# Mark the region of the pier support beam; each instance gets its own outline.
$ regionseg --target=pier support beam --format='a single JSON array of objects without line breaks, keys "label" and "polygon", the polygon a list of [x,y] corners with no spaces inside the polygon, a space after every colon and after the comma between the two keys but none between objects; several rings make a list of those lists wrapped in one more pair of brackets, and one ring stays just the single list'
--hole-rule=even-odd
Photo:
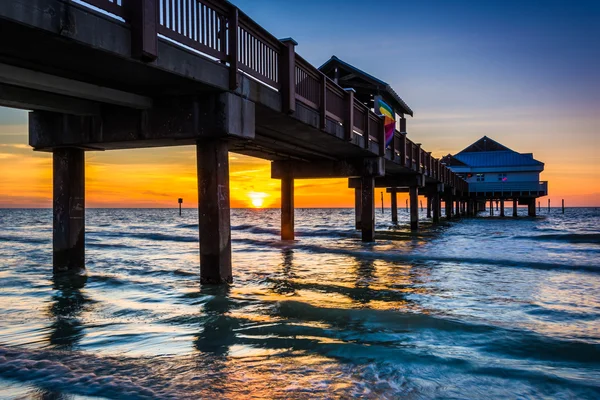
[{"label": "pier support beam", "polygon": [[513,210],[512,215],[513,217],[517,217],[518,215],[517,210],[517,206],[518,202],[517,199],[513,199]]},{"label": "pier support beam", "polygon": [[535,198],[531,198],[533,199],[529,199],[528,204],[528,216],[533,217],[537,216],[536,215],[536,202]]},{"label": "pier support beam", "polygon": [[445,215],[447,219],[450,219],[452,216],[452,212],[453,208],[452,203],[452,197],[449,195],[447,195],[445,199]]},{"label": "pier support beam", "polygon": [[461,216],[461,210],[460,205],[461,201],[460,200],[456,200],[455,203],[455,215],[457,218]]},{"label": "pier support beam", "polygon": [[375,226],[374,189],[375,185],[373,176],[363,176],[361,180],[361,224],[362,242],[374,242]]},{"label": "pier support beam", "polygon": [[202,284],[219,284],[232,282],[231,248],[230,208],[228,148],[227,141],[220,139],[207,139],[197,142],[198,195],[199,199],[198,210],[199,216],[200,252],[200,279]]},{"label": "pier support beam", "polygon": [[354,189],[355,193],[355,228],[358,230],[362,229],[361,217],[362,213],[362,194],[361,187],[359,187]]},{"label": "pier support beam", "polygon": [[490,216],[493,216],[494,215],[494,211],[493,200],[490,200]]},{"label": "pier support beam", "polygon": [[429,195],[426,197],[427,207],[427,213],[426,217],[429,218],[427,219],[432,218],[431,212],[432,214],[432,197],[433,196]]},{"label": "pier support beam", "polygon": [[85,158],[83,149],[71,148],[58,148],[53,151],[53,269],[54,273],[70,271],[76,272],[85,268]]},{"label": "pier support beam", "polygon": [[409,188],[410,204],[410,223],[411,231],[418,231],[418,215],[419,211],[418,204],[418,186],[412,186]]},{"label": "pier support beam", "polygon": [[504,203],[504,199],[501,199],[500,202],[500,217],[505,217],[505,210]]},{"label": "pier support beam", "polygon": [[391,215],[392,223],[397,224],[398,222],[398,218],[397,197],[397,192],[394,187],[390,190],[391,200]]},{"label": "pier support beam", "polygon": [[432,208],[433,215],[432,216],[432,221],[435,225],[439,223],[441,207],[440,202],[440,197],[439,192],[435,191],[431,197],[433,210]]},{"label": "pier support beam", "polygon": [[285,174],[281,180],[281,240],[294,240],[295,237],[294,232],[294,180],[291,176],[291,174]]}]

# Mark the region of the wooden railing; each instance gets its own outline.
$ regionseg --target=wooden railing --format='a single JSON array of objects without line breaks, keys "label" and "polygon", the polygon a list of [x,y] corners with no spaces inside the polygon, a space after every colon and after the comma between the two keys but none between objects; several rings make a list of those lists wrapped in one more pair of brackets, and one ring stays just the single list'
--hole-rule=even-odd
[{"label": "wooden railing", "polygon": [[353,141],[355,133],[362,136],[365,149],[398,163],[404,167],[465,191],[468,187],[465,181],[406,137],[406,119],[400,119],[400,132],[396,132],[392,142],[386,149],[383,119],[355,98],[352,90],[346,90],[325,76],[322,72],[295,53],[295,43],[292,39],[279,40],[230,3],[220,0],[84,0],[89,4],[122,18],[131,25],[133,55],[145,61],[151,61],[157,58],[157,36],[160,35],[211,57],[216,61],[229,66],[230,90],[236,90],[239,84],[238,71],[282,93],[282,113],[294,113],[297,102],[319,114],[319,128],[327,131],[333,126],[336,131],[343,131],[345,140]]}]

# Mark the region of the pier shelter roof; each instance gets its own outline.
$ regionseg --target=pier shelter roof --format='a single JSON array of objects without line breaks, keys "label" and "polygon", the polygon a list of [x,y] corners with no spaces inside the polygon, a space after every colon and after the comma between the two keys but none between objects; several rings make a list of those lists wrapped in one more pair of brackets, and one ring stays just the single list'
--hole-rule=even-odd
[{"label": "pier shelter roof", "polygon": [[351,88],[355,90],[357,99],[366,104],[369,108],[373,108],[373,98],[378,95],[391,105],[398,114],[406,114],[413,116],[412,110],[389,84],[373,76],[350,64],[343,61],[334,55],[318,69],[341,86],[345,88]]}]

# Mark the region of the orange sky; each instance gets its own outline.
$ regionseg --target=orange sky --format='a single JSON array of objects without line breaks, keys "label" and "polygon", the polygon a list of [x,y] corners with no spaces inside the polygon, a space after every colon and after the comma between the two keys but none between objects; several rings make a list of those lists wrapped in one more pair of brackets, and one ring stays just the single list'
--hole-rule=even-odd
[{"label": "orange sky", "polygon": [[[534,152],[534,156],[546,164],[541,180],[548,180],[551,203],[557,206],[564,197],[567,206],[600,206],[600,164],[598,136],[590,133],[599,127],[594,120],[577,119],[578,132],[573,130],[567,135],[571,123],[567,118],[537,118],[533,115],[514,116],[510,119],[490,116],[418,115],[409,122],[409,137],[420,143],[437,157],[449,153],[456,153],[485,134],[517,151]],[[184,207],[197,206],[195,151],[192,145],[157,149],[86,152],[86,203],[88,207],[177,207],[177,197],[184,197]],[[50,207],[52,194],[52,158],[50,153],[33,152],[27,144],[26,111],[0,109],[0,207]],[[263,199],[262,207],[280,207],[279,181],[270,179],[270,165],[268,161],[230,153],[231,208],[254,206],[252,200]],[[347,188],[347,179],[300,180],[296,182],[296,207],[353,207],[353,190]],[[405,197],[400,195],[399,207],[405,206]],[[380,192],[376,193],[376,205],[380,205]],[[14,124],[2,124],[2,115],[5,120]],[[385,195],[385,205],[389,206],[389,198]],[[514,129],[515,124],[521,127],[519,131]]]}]

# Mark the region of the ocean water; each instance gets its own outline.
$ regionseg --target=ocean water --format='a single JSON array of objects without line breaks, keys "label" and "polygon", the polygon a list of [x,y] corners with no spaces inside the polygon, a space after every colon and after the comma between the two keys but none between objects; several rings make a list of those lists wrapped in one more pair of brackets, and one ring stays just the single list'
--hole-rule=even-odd
[{"label": "ocean water", "polygon": [[180,218],[177,210],[119,209],[87,209],[86,275],[68,278],[51,276],[51,210],[0,210],[0,398],[51,399],[123,398],[292,399],[327,398],[491,399],[522,398],[600,399],[600,209],[568,208],[563,216],[558,209],[543,210],[537,218],[473,218],[454,221],[435,227],[424,224],[421,233],[413,235],[406,230],[407,214],[402,209],[400,226],[391,226],[389,212],[377,215],[378,242],[364,245],[353,227],[353,210],[305,209],[296,210],[296,242],[279,241],[279,210],[232,210],[234,283],[230,286],[200,286],[196,210],[185,210]]}]

